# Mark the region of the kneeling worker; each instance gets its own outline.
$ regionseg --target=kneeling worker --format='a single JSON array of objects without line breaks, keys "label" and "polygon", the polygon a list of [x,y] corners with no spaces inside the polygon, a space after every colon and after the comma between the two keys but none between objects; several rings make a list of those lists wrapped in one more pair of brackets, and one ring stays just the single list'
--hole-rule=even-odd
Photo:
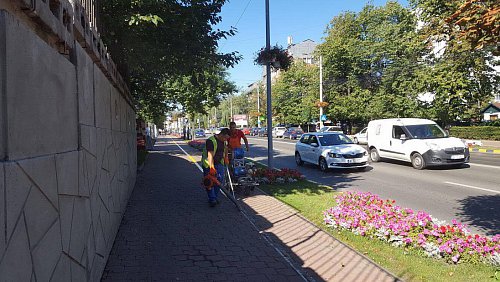
[{"label": "kneeling worker", "polygon": [[207,188],[207,193],[210,206],[213,207],[217,204],[217,199],[219,191],[221,185],[224,185],[225,163],[227,159],[227,149],[226,142],[230,137],[230,133],[229,129],[225,128],[220,131],[220,133],[210,137],[206,141],[205,146],[203,150],[202,156],[202,160],[203,172],[204,176],[210,175],[215,176],[220,184],[217,183],[210,188]]}]

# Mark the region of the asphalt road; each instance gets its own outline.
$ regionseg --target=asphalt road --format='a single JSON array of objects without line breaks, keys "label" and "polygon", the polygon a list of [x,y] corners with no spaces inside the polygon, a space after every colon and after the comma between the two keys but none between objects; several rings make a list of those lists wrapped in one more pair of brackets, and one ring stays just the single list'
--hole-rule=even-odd
[{"label": "asphalt road", "polygon": [[[435,168],[423,170],[413,169],[409,163],[391,161],[387,162],[371,163],[371,167],[365,171],[345,170],[331,170],[326,173],[322,173],[317,166],[306,164],[300,168],[295,164],[294,157],[295,141],[273,139],[274,157],[274,166],[280,168],[296,168],[309,179],[332,187],[341,191],[350,190],[370,192],[377,194],[383,198],[395,199],[398,205],[428,212],[434,217],[449,222],[454,219],[466,224],[472,232],[490,235],[500,233],[500,155],[471,152],[471,164],[458,169],[446,168]],[[250,147],[249,157],[267,163],[267,138],[249,137]]]}]

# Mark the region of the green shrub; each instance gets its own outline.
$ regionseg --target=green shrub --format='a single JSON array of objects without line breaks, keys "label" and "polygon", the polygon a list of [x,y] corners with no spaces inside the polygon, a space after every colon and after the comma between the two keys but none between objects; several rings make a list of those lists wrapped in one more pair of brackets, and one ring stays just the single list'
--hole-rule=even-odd
[{"label": "green shrub", "polygon": [[500,141],[500,127],[494,126],[455,126],[450,128],[450,135],[454,137],[465,139],[472,139],[493,140]]}]

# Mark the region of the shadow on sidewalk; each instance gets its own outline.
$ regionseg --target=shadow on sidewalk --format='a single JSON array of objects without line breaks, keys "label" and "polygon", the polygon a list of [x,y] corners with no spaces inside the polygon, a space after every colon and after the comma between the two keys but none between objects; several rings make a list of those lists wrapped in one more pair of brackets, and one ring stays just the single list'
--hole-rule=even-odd
[{"label": "shadow on sidewalk", "polygon": [[[342,256],[345,250],[339,247],[329,250],[319,250],[313,246],[309,246],[310,255],[318,258],[305,265],[304,261],[294,253],[294,247],[307,245],[316,234],[304,237],[291,248],[274,234],[265,231],[290,218],[284,217],[273,223],[258,214],[254,208],[241,202],[246,214],[238,212],[233,203],[220,195],[221,205],[214,208],[208,207],[206,193],[200,186],[201,173],[179,148],[171,142],[161,138],[150,155],[144,169],[138,176],[135,188],[130,198],[102,278],[103,281],[187,281],[227,280],[240,281],[320,281],[325,280],[309,266],[318,263],[324,252],[336,252],[335,256]],[[294,234],[308,227],[296,225],[296,228],[282,231]],[[373,280],[374,277],[354,276],[358,280]],[[181,145],[189,154],[190,147]],[[276,209],[276,214],[283,212]],[[330,267],[326,264],[319,267]]]}]

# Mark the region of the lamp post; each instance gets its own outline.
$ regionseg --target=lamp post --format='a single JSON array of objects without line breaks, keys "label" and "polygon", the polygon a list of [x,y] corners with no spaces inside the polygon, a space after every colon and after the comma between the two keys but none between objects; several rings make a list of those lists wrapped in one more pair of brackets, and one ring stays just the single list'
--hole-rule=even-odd
[{"label": "lamp post", "polygon": [[[273,169],[273,151],[272,132],[271,134],[272,126],[272,110],[271,103],[272,105],[271,98],[271,63],[267,61],[266,66],[266,80],[267,90],[266,88],[267,96],[267,118],[268,156],[268,168]],[[266,51],[269,52],[270,50],[270,30],[269,7],[269,0],[265,0],[266,25]]]},{"label": "lamp post", "polygon": [[322,57],[321,55],[319,59],[320,69],[320,106],[320,114],[319,112],[320,118],[320,129],[324,126],[323,123],[322,117],[323,115],[323,108],[322,104],[323,100],[323,78],[322,71],[323,73],[322,61]]},{"label": "lamp post", "polygon": [[258,115],[257,118],[258,124],[258,128],[262,127],[261,126],[260,117],[260,92],[259,94],[260,82],[257,86],[257,111]]}]

